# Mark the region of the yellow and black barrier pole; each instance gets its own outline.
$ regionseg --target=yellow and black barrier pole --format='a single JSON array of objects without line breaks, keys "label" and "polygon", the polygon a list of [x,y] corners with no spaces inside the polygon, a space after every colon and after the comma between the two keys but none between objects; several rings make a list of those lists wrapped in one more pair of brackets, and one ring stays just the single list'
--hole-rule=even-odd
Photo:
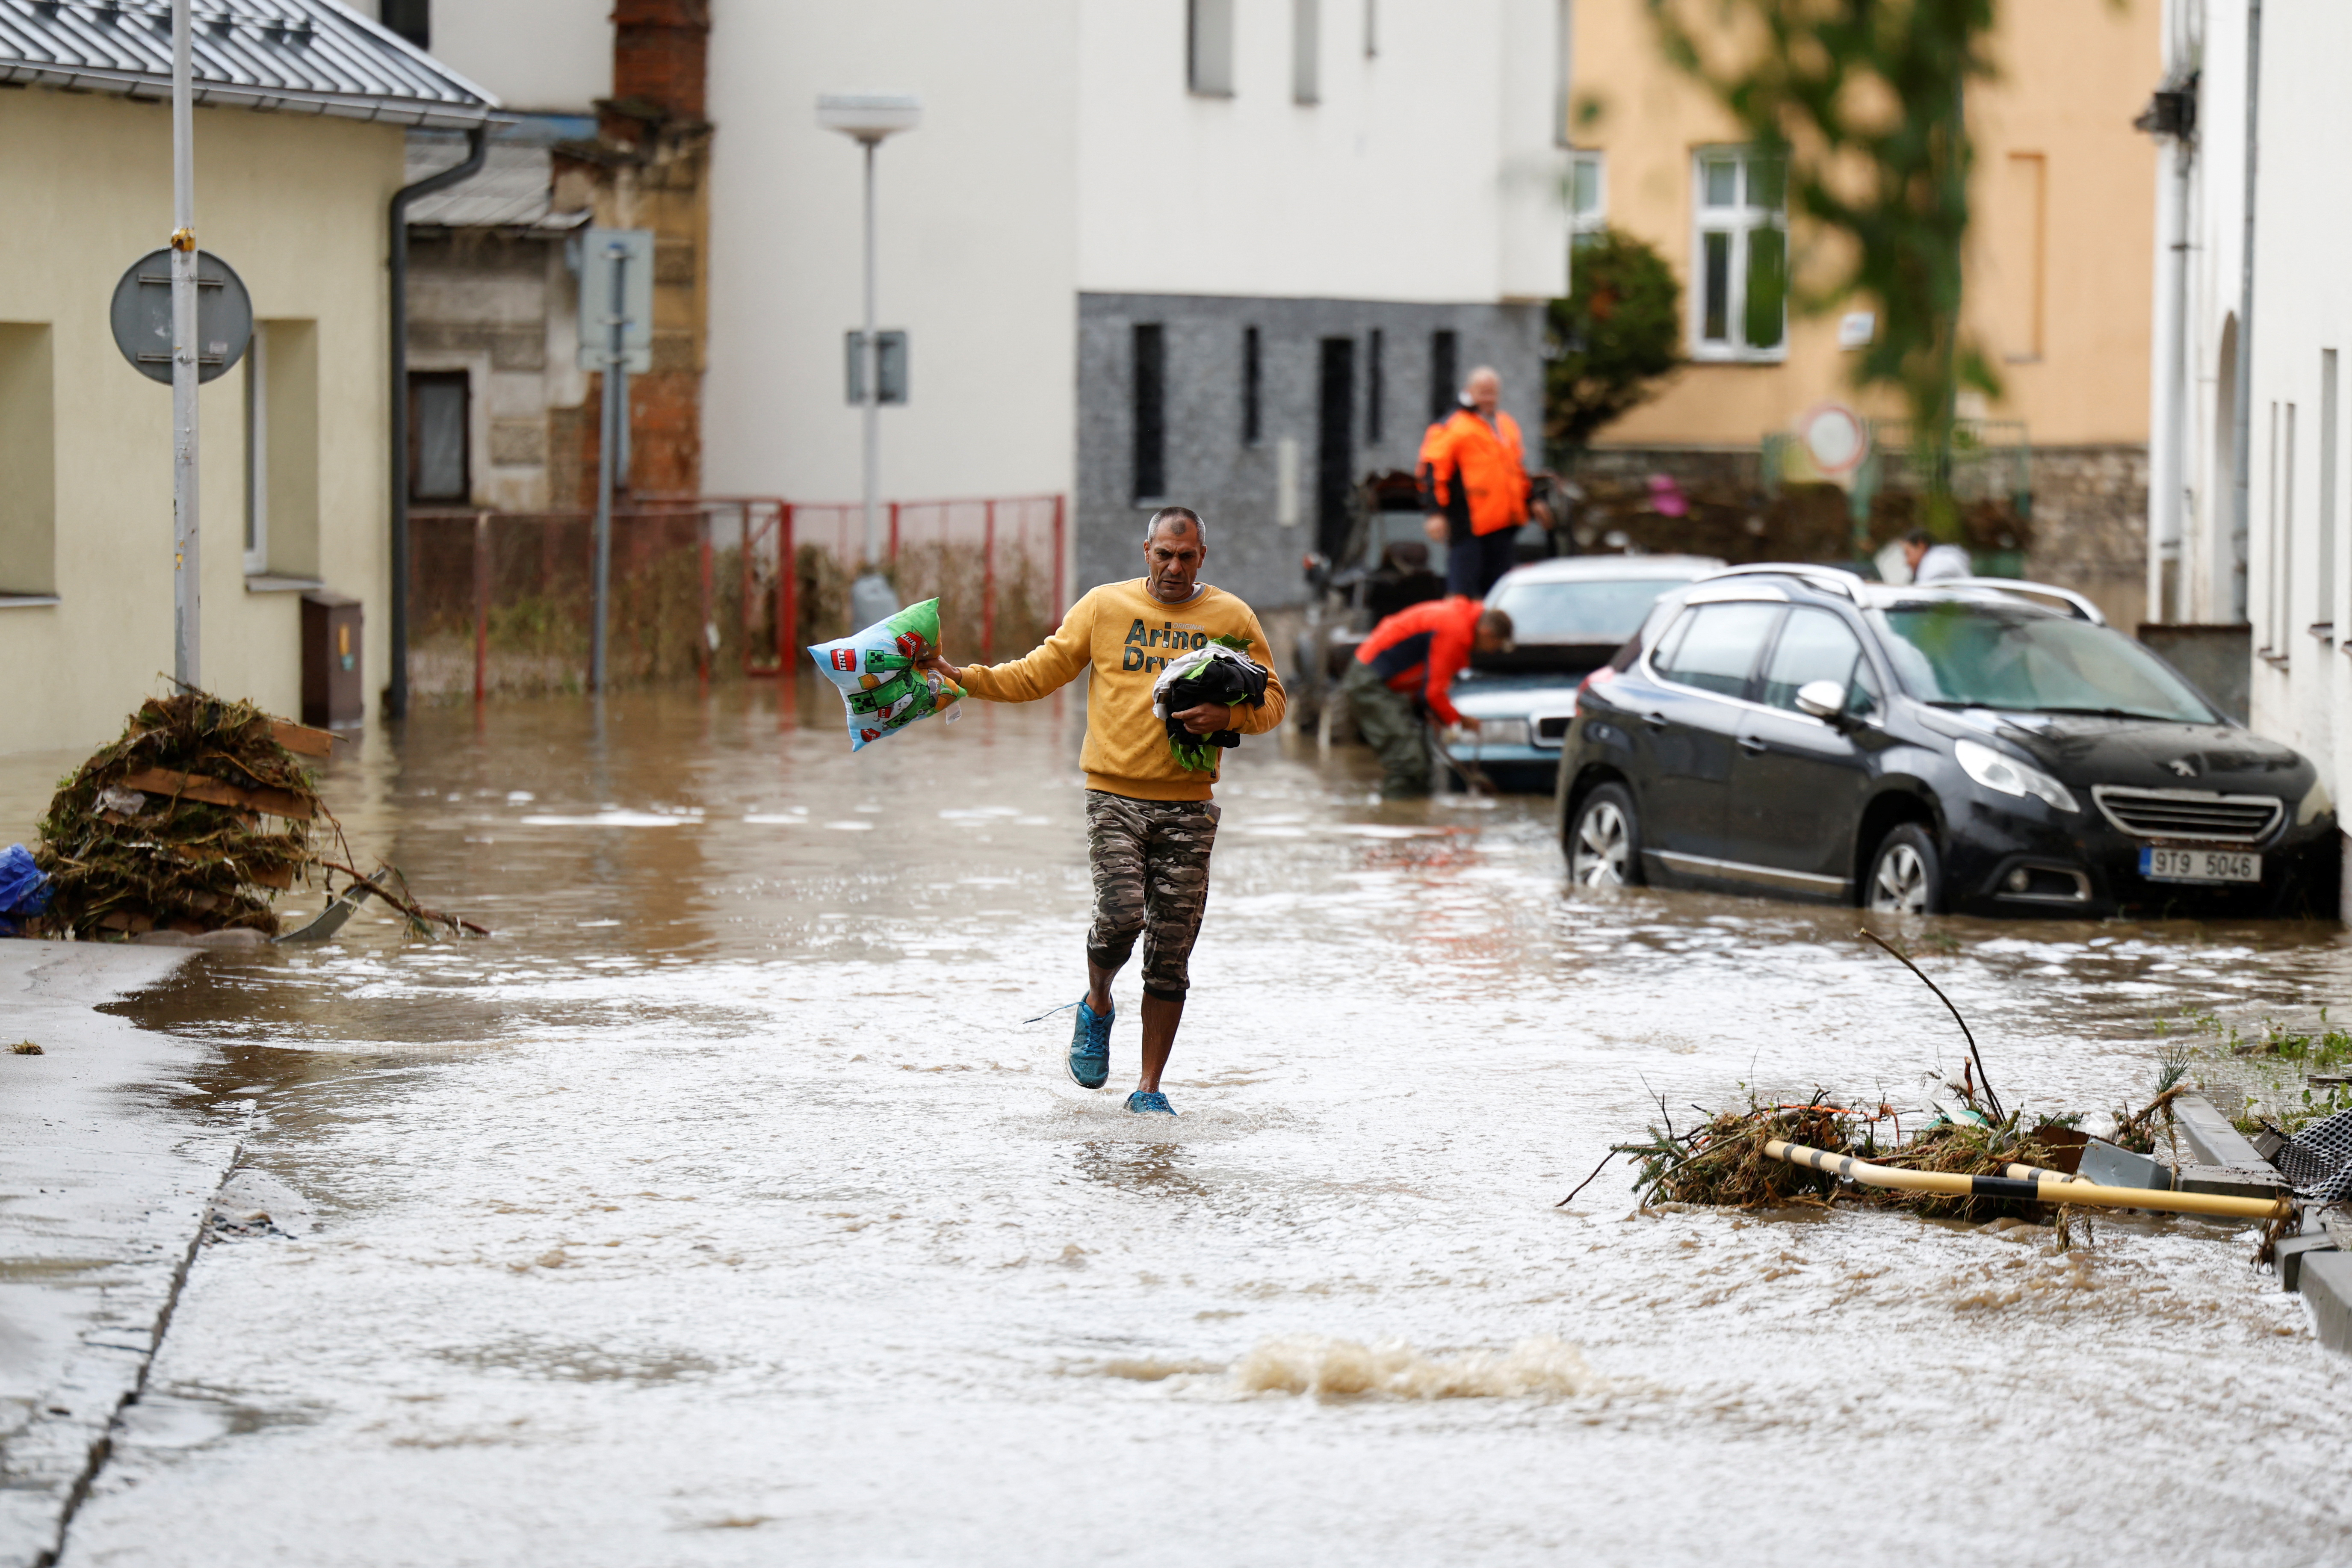
[{"label": "yellow and black barrier pole", "polygon": [[1764,1145],[1767,1155],[1864,1184],[1962,1197],[1976,1197],[2093,1207],[2121,1208],[2252,1219],[2277,1218],[2295,1212],[2291,1199],[2268,1200],[2214,1194],[2099,1185],[2028,1166],[2011,1165],[2009,1171],[2035,1173],[2029,1178],[1916,1171],[1880,1165],[1780,1140],[1770,1140]]}]

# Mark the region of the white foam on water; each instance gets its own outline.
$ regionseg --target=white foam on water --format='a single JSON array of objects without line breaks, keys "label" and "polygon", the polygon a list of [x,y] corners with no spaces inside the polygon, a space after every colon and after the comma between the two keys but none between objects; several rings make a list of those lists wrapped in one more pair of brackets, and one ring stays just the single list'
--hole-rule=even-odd
[{"label": "white foam on water", "polygon": [[1568,1397],[1600,1391],[1605,1384],[1591,1369],[1578,1346],[1549,1337],[1522,1339],[1507,1352],[1475,1350],[1444,1355],[1428,1355],[1400,1341],[1384,1341],[1370,1344],[1353,1340],[1308,1335],[1279,1338],[1262,1342],[1234,1366],[1233,1380],[1242,1392],[1421,1400],[1471,1398]]},{"label": "white foam on water", "polygon": [[598,826],[668,827],[693,821],[693,816],[658,814],[621,809],[607,809],[590,815],[537,814],[524,816],[520,820],[523,825],[540,826]]}]

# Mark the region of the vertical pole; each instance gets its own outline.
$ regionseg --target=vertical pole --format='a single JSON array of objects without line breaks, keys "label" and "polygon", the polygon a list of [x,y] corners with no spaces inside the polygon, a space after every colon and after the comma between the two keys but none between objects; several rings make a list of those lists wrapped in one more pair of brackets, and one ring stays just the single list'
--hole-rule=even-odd
[{"label": "vertical pole", "polygon": [[864,140],[864,339],[861,357],[863,367],[863,500],[866,560],[869,568],[875,568],[881,553],[877,503],[878,489],[878,425],[880,360],[877,315],[875,162],[879,140]]},{"label": "vertical pole", "polygon": [[778,502],[779,558],[778,610],[775,649],[779,677],[788,681],[797,679],[797,664],[793,656],[797,640],[796,555],[793,507],[789,503]]},{"label": "vertical pole", "polygon": [[982,647],[985,655],[992,659],[995,652],[996,583],[996,501],[992,499],[985,502]]},{"label": "vertical pole", "polygon": [[887,559],[894,568],[898,561],[900,547],[900,504],[895,500],[888,504],[888,532]]},{"label": "vertical pole", "polygon": [[1065,497],[1058,494],[1054,498],[1053,526],[1053,562],[1052,570],[1053,590],[1053,625],[1058,628],[1063,614],[1065,587],[1066,526],[1065,514]]},{"label": "vertical pole", "polygon": [[621,425],[626,412],[620,400],[620,377],[625,358],[625,278],[627,254],[625,246],[608,246],[606,255],[612,264],[608,343],[604,378],[596,511],[594,521],[591,668],[590,688],[600,694],[607,689],[608,625],[613,497]]},{"label": "vertical pole", "polygon": [[474,701],[478,707],[486,697],[488,628],[490,596],[490,514],[485,510],[477,514],[474,531],[473,565],[475,608],[475,646]]},{"label": "vertical pole", "polygon": [[173,92],[172,113],[173,216],[170,266],[173,331],[173,371],[174,574],[174,679],[185,687],[201,685],[201,560],[198,503],[197,395],[199,383],[197,280],[198,260],[194,218],[191,0],[173,0]]},{"label": "vertical pole", "polygon": [[756,579],[756,534],[753,520],[755,508],[747,504],[744,516],[744,531],[739,559],[738,607],[743,633],[741,658],[743,673],[748,676],[761,673],[754,665],[755,627],[753,586]]},{"label": "vertical pole", "polygon": [[[697,664],[702,680],[707,684],[714,674],[717,647],[714,592],[714,551],[712,540],[712,521],[709,510],[706,508],[700,514],[698,528],[699,614]],[[748,519],[748,507],[743,512]]]}]

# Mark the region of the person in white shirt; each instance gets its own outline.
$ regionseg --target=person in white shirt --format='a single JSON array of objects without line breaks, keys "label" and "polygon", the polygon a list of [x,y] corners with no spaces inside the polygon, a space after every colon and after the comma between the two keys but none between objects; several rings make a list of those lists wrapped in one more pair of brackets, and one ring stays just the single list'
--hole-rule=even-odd
[{"label": "person in white shirt", "polygon": [[1916,585],[1974,576],[1972,561],[1965,548],[1955,544],[1937,543],[1925,530],[1914,529],[1902,541],[1904,561],[1912,574],[1911,580]]}]

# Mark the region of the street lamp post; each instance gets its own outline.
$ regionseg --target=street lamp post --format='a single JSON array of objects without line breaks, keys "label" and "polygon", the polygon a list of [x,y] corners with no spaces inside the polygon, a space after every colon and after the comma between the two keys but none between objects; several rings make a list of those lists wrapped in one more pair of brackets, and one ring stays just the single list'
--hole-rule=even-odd
[{"label": "street lamp post", "polygon": [[883,550],[877,505],[880,352],[877,310],[875,156],[882,141],[894,132],[914,129],[921,118],[919,99],[907,94],[821,94],[816,113],[820,126],[845,133],[861,143],[864,159],[864,329],[861,351],[865,571],[853,591],[853,603],[861,588],[870,600],[877,589],[888,592],[880,576]]}]

